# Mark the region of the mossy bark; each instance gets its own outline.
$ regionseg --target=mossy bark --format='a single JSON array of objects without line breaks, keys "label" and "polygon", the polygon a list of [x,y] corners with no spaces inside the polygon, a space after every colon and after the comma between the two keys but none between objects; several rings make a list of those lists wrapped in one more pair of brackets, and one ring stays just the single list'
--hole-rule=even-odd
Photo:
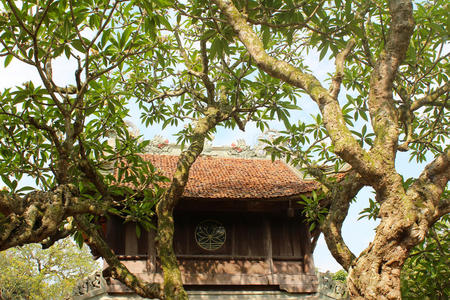
[{"label": "mossy bark", "polygon": [[333,182],[328,186],[327,199],[330,204],[329,205],[323,204],[328,207],[328,213],[320,228],[324,236],[328,248],[332,254],[345,269],[349,268],[356,257],[355,256],[348,247],[344,241],[341,232],[342,226],[348,213],[349,208],[352,200],[364,185],[358,173],[351,171],[339,182]]},{"label": "mossy bark", "polygon": [[129,271],[125,265],[120,261],[103,238],[94,224],[90,223],[88,219],[84,216],[78,216],[74,218],[79,229],[88,237],[86,242],[91,248],[96,250],[104,258],[108,264],[108,271],[111,273],[112,277],[119,280],[129,288],[134,291],[140,296],[148,298],[153,298],[164,299],[164,294],[159,284],[155,283],[147,283],[142,280]]},{"label": "mossy bark", "polygon": [[173,211],[181,196],[187,183],[190,169],[193,164],[203,150],[205,140],[209,131],[222,120],[222,115],[219,109],[211,106],[206,112],[205,116],[197,121],[196,125],[193,131],[191,143],[187,150],[183,151],[179,158],[175,172],[170,186],[159,203],[157,204],[156,211],[158,219],[157,242],[157,246],[158,254],[160,258],[164,277],[164,284],[163,288],[165,299],[174,300],[189,299],[184,289],[181,274],[173,248],[174,224]]},{"label": "mossy bark", "polygon": [[52,237],[61,233],[61,224],[68,216],[89,213],[100,215],[106,212],[107,207],[107,203],[96,203],[79,197],[79,193],[76,187],[69,184],[61,185],[50,191],[34,191],[22,196],[0,192],[0,251],[12,247],[29,243],[37,243]]},{"label": "mossy bark", "polygon": [[384,219],[378,227],[375,239],[365,251],[353,262],[352,266],[349,270],[349,274],[347,282],[350,296],[354,299],[401,299],[400,284],[400,275],[401,269],[408,255],[409,251],[418,241],[413,239],[408,233],[410,226],[396,226],[395,224],[399,222],[399,218],[392,218]]},{"label": "mossy bark", "polygon": [[351,297],[355,299],[401,299],[400,284],[400,275],[401,269],[411,249],[424,239],[429,229],[441,216],[450,212],[449,199],[440,199],[450,177],[450,150],[439,156],[427,166],[418,179],[406,190],[402,187],[400,175],[396,174],[390,177],[391,184],[383,190],[377,190],[377,201],[381,203],[379,215],[382,220],[376,230],[375,238],[366,250],[362,252],[358,258],[353,261],[349,269],[348,286]]}]

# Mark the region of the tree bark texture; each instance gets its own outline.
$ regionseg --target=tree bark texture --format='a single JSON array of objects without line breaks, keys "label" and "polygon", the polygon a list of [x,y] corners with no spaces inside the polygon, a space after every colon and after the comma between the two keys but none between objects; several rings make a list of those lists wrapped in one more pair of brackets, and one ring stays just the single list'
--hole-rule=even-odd
[{"label": "tree bark texture", "polygon": [[94,203],[85,199],[80,199],[78,190],[74,185],[67,184],[59,186],[53,190],[46,192],[38,191],[31,192],[24,196],[12,195],[6,193],[0,192],[0,214],[5,217],[0,219],[0,251],[11,247],[18,246],[28,243],[39,243],[60,233],[62,222],[69,216],[88,213],[99,215],[105,213],[108,205],[107,203]]},{"label": "tree bark texture", "polygon": [[382,218],[380,224],[377,228],[374,240],[364,252],[354,261],[349,269],[348,286],[350,294],[355,299],[400,299],[400,275],[401,269],[412,248],[424,239],[428,230],[441,216],[450,212],[449,199],[440,199],[450,177],[450,150],[439,156],[427,166],[418,179],[405,193],[402,187],[395,191],[395,185],[386,193],[384,198],[377,200],[382,202],[380,213]]}]

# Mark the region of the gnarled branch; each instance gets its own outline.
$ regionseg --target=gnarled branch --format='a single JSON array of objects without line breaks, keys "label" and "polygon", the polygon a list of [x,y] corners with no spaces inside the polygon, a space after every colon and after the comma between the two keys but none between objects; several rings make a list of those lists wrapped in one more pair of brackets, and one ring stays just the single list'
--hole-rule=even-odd
[{"label": "gnarled branch", "polygon": [[394,170],[395,158],[399,134],[398,113],[393,100],[393,83],[399,66],[405,57],[414,28],[413,10],[411,1],[405,0],[394,0],[389,3],[391,18],[386,45],[375,65],[375,67],[371,75],[368,105],[372,125],[375,135],[374,145],[372,151],[375,157],[379,157],[379,163],[383,162],[385,169]]},{"label": "gnarled branch", "polygon": [[33,243],[42,241],[50,236],[54,236],[59,231],[65,219],[70,216],[87,213],[102,215],[106,212],[108,203],[99,201],[97,204],[89,200],[85,200],[79,197],[78,190],[75,186],[69,184],[59,186],[53,190],[45,192],[41,191],[33,191],[22,197],[14,194],[10,195],[4,192],[0,192],[0,212],[2,216],[0,218],[0,251],[8,248],[27,243]]},{"label": "gnarled branch", "polygon": [[340,182],[336,182],[332,188],[329,191],[326,196],[331,202],[328,213],[321,227],[327,245],[334,258],[342,265],[344,269],[348,270],[356,258],[344,241],[341,232],[342,226],[348,212],[352,200],[364,185],[362,181],[361,176],[352,170]]},{"label": "gnarled branch", "polygon": [[130,272],[125,265],[123,265],[107,244],[99,232],[95,225],[90,223],[84,216],[77,216],[75,219],[77,227],[87,235],[86,243],[104,258],[108,264],[113,278],[117,279],[141,296],[147,298],[153,298],[164,299],[164,295],[159,284],[155,283],[147,283],[143,281]]}]

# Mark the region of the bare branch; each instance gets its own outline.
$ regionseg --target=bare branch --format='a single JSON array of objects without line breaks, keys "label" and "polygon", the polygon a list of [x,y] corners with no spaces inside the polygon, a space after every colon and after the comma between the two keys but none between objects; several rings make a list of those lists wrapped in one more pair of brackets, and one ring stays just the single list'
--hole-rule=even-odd
[{"label": "bare branch", "polygon": [[34,127],[38,129],[43,130],[49,134],[51,140],[54,144],[57,150],[60,155],[63,151],[62,146],[59,140],[56,130],[52,127],[46,124],[42,123],[40,123],[32,117],[29,117],[28,120]]},{"label": "bare branch", "polygon": [[[432,92],[422,98],[415,100],[412,104],[410,108],[411,111],[415,111],[424,106],[441,106],[447,108],[445,109],[450,109],[450,102],[448,101],[450,96],[449,94],[450,88],[450,82],[447,82],[446,84],[442,86],[437,88]],[[438,101],[439,99],[442,95],[446,95],[445,100],[443,101]]]},{"label": "bare branch", "polygon": [[24,196],[12,195],[4,192],[0,192],[0,212],[2,215],[0,225],[0,251],[8,248],[27,243],[40,242],[47,238],[56,234],[59,230],[63,222],[68,216],[89,213],[99,215],[105,214],[109,203],[105,201],[92,202],[90,199],[86,200],[79,197],[77,188],[72,185],[60,185],[54,190],[45,192],[41,191],[33,191]]},{"label": "bare branch", "polygon": [[[1,38],[0,37],[0,42],[5,50],[8,52],[3,55],[0,56],[2,56],[11,55],[17,59],[25,63],[30,65],[34,65],[34,63],[32,60],[24,58],[20,56],[13,51],[11,50],[15,47],[14,46],[11,48],[6,45],[5,41]],[[17,43],[16,41],[15,46]]]},{"label": "bare branch", "polygon": [[384,49],[379,58],[371,75],[369,96],[368,103],[373,129],[376,136],[374,141],[374,145],[371,152],[380,158],[383,162],[385,169],[393,171],[395,168],[395,154],[398,144],[399,129],[398,120],[398,112],[395,106],[393,95],[393,83],[399,66],[405,57],[414,28],[414,24],[412,3],[408,0],[394,0],[389,2],[391,16],[392,16],[386,43]]},{"label": "bare branch", "polygon": [[192,69],[192,64],[186,51],[183,45],[180,37],[178,32],[178,28],[175,28],[173,32],[177,42],[180,53],[183,59],[185,64],[188,69]]},{"label": "bare branch", "polygon": [[[100,29],[97,32],[95,37],[93,38],[88,46],[88,50],[89,49],[93,46],[95,42],[103,31],[104,31],[106,27],[109,23],[118,5],[121,1],[115,1],[115,2],[108,15],[104,23],[100,25]],[[106,12],[107,8],[109,4],[109,0],[106,6],[105,4],[105,8],[102,13],[101,17],[102,23]]]},{"label": "bare branch", "polygon": [[13,13],[20,26],[29,36],[33,36],[33,33],[30,28],[27,27],[23,21],[22,17],[21,17],[18,9],[14,2],[15,1],[7,0],[8,5]]},{"label": "bare branch", "polygon": [[202,74],[201,78],[206,88],[208,97],[208,103],[213,103],[215,98],[215,87],[208,75],[209,70],[208,63],[208,56],[206,46],[207,39],[200,40],[202,63]]},{"label": "bare branch", "polygon": [[341,231],[344,220],[347,216],[351,201],[357,194],[364,185],[361,176],[352,170],[339,182],[334,184],[327,194],[327,197],[331,202],[328,213],[321,227],[327,245],[334,258],[347,270],[349,269],[356,257],[347,246],[343,239]]},{"label": "bare branch", "polygon": [[421,203],[425,200],[425,207],[421,209],[421,214],[428,220],[433,222],[443,215],[450,212],[450,199],[442,199],[441,196],[450,178],[450,149],[436,157],[430,164],[429,163],[419,177],[407,191],[407,195],[412,198],[416,202]]},{"label": "bare branch", "polygon": [[[259,20],[255,20],[248,18],[247,19],[248,22],[255,25],[262,25],[267,26],[273,28],[288,28],[292,29],[293,28],[300,29],[304,27],[306,27],[311,30],[316,32],[320,32],[313,28],[308,25],[308,24],[311,20],[317,13],[319,9],[323,7],[325,0],[321,0],[317,5],[311,14],[308,16],[301,22],[292,22],[288,23],[276,24],[270,22]],[[280,12],[284,11],[286,12],[290,12],[294,11],[299,8],[303,8],[299,5],[287,10],[283,10],[277,9],[273,11],[276,12]]]},{"label": "bare branch", "polygon": [[356,43],[355,39],[350,39],[347,43],[346,47],[336,56],[335,64],[336,66],[336,71],[335,75],[332,79],[332,85],[330,88],[330,92],[331,96],[336,100],[338,96],[340,91],[342,80],[344,73],[344,66],[346,57],[349,55],[352,49]]},{"label": "bare branch", "polygon": [[43,21],[45,18],[47,14],[51,4],[52,4],[53,0],[50,0],[46,2],[46,6],[41,16],[41,17],[38,22],[34,31],[34,35],[38,35],[37,34],[41,26]]},{"label": "bare branch", "polygon": [[171,97],[175,97],[180,96],[186,93],[188,91],[184,88],[182,88],[177,90],[171,91],[165,91],[156,96],[152,97],[151,99],[145,100],[144,101],[148,103],[161,99],[163,99]]},{"label": "bare branch", "polygon": [[71,235],[75,232],[75,229],[71,226],[67,228],[64,227],[56,232],[52,235],[47,238],[43,241],[41,242],[42,248],[43,249],[47,249],[51,247],[54,243]]}]

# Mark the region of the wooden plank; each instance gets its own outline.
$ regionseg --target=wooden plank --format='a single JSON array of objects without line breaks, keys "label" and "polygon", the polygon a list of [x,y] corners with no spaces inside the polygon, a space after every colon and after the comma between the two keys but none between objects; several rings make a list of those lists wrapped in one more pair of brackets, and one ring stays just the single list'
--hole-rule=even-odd
[{"label": "wooden plank", "polygon": [[148,237],[147,260],[146,264],[146,268],[148,272],[152,273],[156,271],[156,262],[157,252],[155,244],[155,240],[156,234],[155,230],[152,229],[147,233]]},{"label": "wooden plank", "polygon": [[135,225],[134,223],[126,223],[125,226],[125,255],[137,255],[138,253],[138,244]]},{"label": "wooden plank", "polygon": [[297,201],[301,200],[300,196],[289,197],[262,199],[217,199],[183,198],[177,206],[177,210],[201,212],[199,211],[208,212],[244,212],[266,213],[285,214],[287,209],[289,208],[289,201],[291,201],[291,207],[295,209],[302,208],[302,205],[298,204]]},{"label": "wooden plank", "polygon": [[107,220],[107,225],[106,240],[109,245],[114,252],[119,255],[125,255],[125,238],[124,234],[125,234],[124,226],[122,222],[122,219],[116,216],[109,216]]},{"label": "wooden plank", "polygon": [[265,232],[264,223],[264,219],[261,215],[257,216],[252,215],[249,219],[248,217],[246,227],[241,230],[248,230],[248,237],[249,255],[266,255],[264,247],[264,238]]},{"label": "wooden plank", "polygon": [[281,256],[282,239],[281,234],[282,233],[281,226],[282,226],[278,218],[272,218],[270,221],[271,232],[272,246],[272,254],[274,257],[277,256]]},{"label": "wooden plank", "polygon": [[248,244],[247,242],[249,237],[248,236],[248,232],[247,230],[243,230],[241,229],[245,228],[245,224],[244,219],[240,218],[239,216],[235,216],[235,223],[234,221],[236,228],[234,237],[236,248],[236,254],[239,256],[250,256],[249,253]]},{"label": "wooden plank", "polygon": [[194,260],[178,259],[180,268],[182,274],[230,274],[253,275],[267,275],[269,266],[264,259],[258,260],[230,260],[232,259],[224,260]]},{"label": "wooden plank", "polygon": [[[192,285],[199,286],[206,285],[223,287],[224,286],[248,286],[245,288],[254,288],[258,289],[258,286],[266,286],[270,284],[266,275],[262,274],[233,274],[221,273],[217,274],[207,273],[183,273],[182,276],[183,283],[187,286]],[[279,285],[280,289],[293,293],[312,293],[317,292],[318,282],[316,276],[307,274],[288,275],[280,274],[275,276],[275,281],[272,285]],[[120,294],[128,293],[131,291],[118,281],[111,278],[108,287],[108,292]],[[151,274],[147,273],[135,273],[138,277],[148,282],[162,283],[163,279],[162,274],[158,273]]]},{"label": "wooden plank", "polygon": [[274,260],[273,265],[275,275],[276,274],[285,274],[290,275],[303,274],[303,267],[301,261],[282,261]]},{"label": "wooden plank", "polygon": [[185,223],[182,225],[185,226],[184,234],[185,234],[187,238],[184,240],[186,240],[185,251],[184,253],[192,253],[188,251],[190,251],[195,243],[195,238],[193,238],[194,234],[194,227],[192,218],[190,214],[187,214],[185,217]]},{"label": "wooden plank", "polygon": [[207,255],[197,254],[184,254],[182,255],[177,255],[177,258],[184,259],[205,260],[265,260],[266,256],[260,256],[240,255],[230,255],[226,254],[222,255],[218,254]]},{"label": "wooden plank", "polygon": [[301,246],[302,240],[301,242],[302,229],[301,227],[303,226],[301,222],[298,221],[298,219],[291,219],[290,222],[290,237],[292,241],[293,249],[293,257],[296,257],[301,258],[302,256],[302,251]]},{"label": "wooden plank", "polygon": [[148,249],[148,233],[146,230],[142,229],[140,238],[138,240],[138,254],[141,255],[147,255]]},{"label": "wooden plank", "polygon": [[304,274],[298,275],[287,275],[281,274],[277,276],[278,278],[278,282],[280,289],[292,293],[313,293],[317,292],[318,283],[315,275]]},{"label": "wooden plank", "polygon": [[184,216],[178,215],[175,218],[175,230],[173,242],[174,246],[174,250],[176,254],[182,254],[189,253],[188,242],[188,241],[190,237],[188,231],[189,224]]},{"label": "wooden plank", "polygon": [[234,218],[231,226],[232,230],[230,238],[231,240],[231,255],[233,256],[237,255],[236,235],[237,230],[236,223],[236,218]]},{"label": "wooden plank", "polygon": [[284,221],[282,224],[282,242],[281,255],[289,256],[293,256],[293,250],[291,236],[290,227],[288,222]]},{"label": "wooden plank", "polygon": [[303,271],[306,273],[313,273],[315,272],[313,258],[311,248],[311,240],[308,226],[305,223],[301,228],[301,233],[302,231],[301,238],[302,254],[304,263],[303,266]]}]

